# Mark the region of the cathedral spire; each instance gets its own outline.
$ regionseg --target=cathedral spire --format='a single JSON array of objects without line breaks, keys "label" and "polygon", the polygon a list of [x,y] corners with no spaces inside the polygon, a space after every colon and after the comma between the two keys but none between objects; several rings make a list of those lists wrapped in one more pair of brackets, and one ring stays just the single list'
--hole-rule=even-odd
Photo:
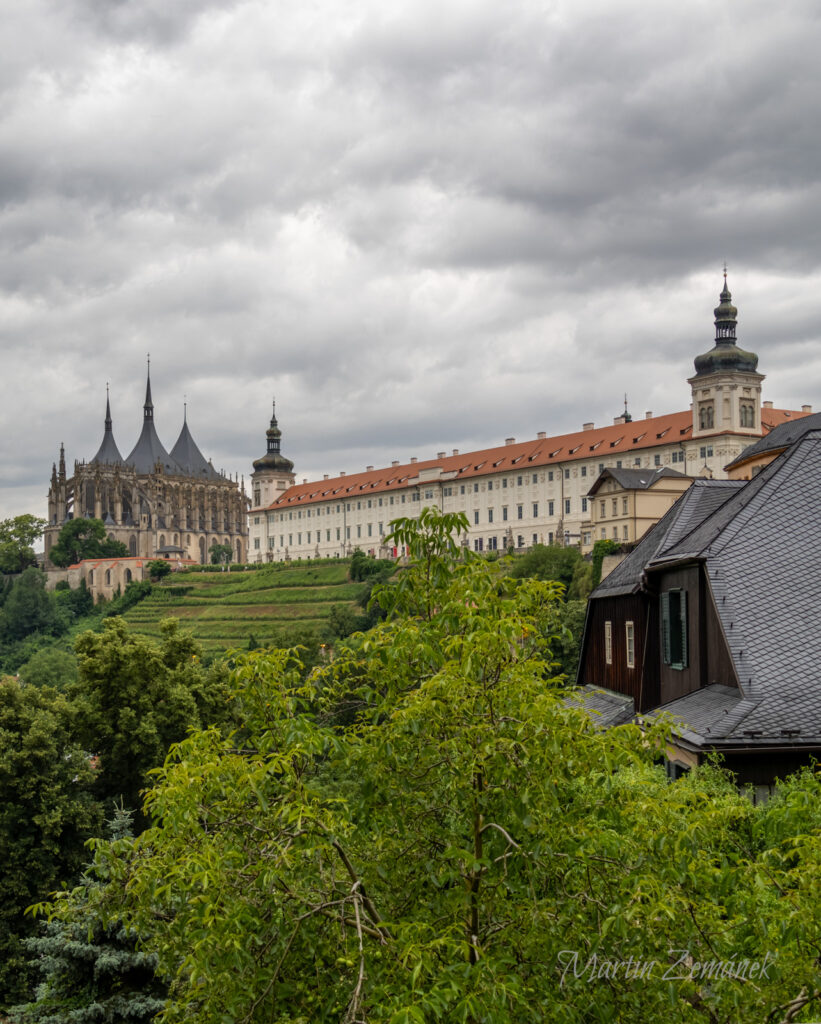
[{"label": "cathedral spire", "polygon": [[272,403],[272,415],[269,427],[266,432],[267,446],[266,454],[261,459],[255,460],[253,464],[256,471],[267,469],[273,469],[289,473],[293,470],[293,463],[281,454],[281,441],[282,433],[278,426],[276,415],[275,397]]},{"label": "cathedral spire", "polygon": [[153,405],[151,393],[150,370],[150,353],[147,357],[147,377],[146,394],[144,406],[144,420],[153,420]]},{"label": "cathedral spire", "polygon": [[61,483],[65,483],[66,479],[66,470],[64,449],[64,445],[61,441],[59,460],[59,479]]},{"label": "cathedral spire", "polygon": [[104,424],[104,437],[96,454],[90,461],[94,463],[122,464],[123,460],[114,438],[111,412],[109,383],[106,382],[106,406]]},{"label": "cathedral spire", "polygon": [[720,304],[714,309],[715,323],[715,341],[713,349],[695,359],[696,377],[703,377],[719,372],[741,372],[756,373],[758,358],[754,353],[742,350],[737,346],[736,331],[738,310],[732,303],[732,296],[727,283],[727,270],[725,264],[723,289],[720,294]]}]

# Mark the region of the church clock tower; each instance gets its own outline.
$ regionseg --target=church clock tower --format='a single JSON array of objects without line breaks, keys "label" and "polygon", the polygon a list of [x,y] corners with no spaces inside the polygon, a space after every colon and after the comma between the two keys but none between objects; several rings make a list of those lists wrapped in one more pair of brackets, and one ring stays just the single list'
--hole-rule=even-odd
[{"label": "church clock tower", "polygon": [[732,304],[725,267],[723,289],[720,295],[720,304],[715,310],[715,344],[712,350],[695,358],[695,375],[688,380],[692,390],[693,438],[705,437],[721,433],[745,434],[756,437],[761,436],[761,386],[764,376],[757,372],[758,356],[738,347],[736,341],[737,308]]}]

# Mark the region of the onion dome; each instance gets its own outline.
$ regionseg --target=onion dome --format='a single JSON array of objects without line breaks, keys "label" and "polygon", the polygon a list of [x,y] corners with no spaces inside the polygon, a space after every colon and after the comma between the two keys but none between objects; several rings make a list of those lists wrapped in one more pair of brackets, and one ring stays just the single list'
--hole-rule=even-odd
[{"label": "onion dome", "polygon": [[149,475],[154,472],[156,464],[160,463],[165,473],[172,475],[182,474],[181,468],[165,449],[156,433],[153,417],[153,404],[151,396],[150,379],[150,365],[147,381],[146,397],[144,405],[144,419],[142,431],[134,448],[125,461],[134,468],[139,475]]},{"label": "onion dome", "polygon": [[727,276],[725,268],[724,277],[724,287],[720,295],[720,303],[714,310],[716,331],[715,346],[707,353],[697,356],[694,362],[697,377],[706,376],[713,373],[739,371],[756,373],[758,361],[757,355],[739,348],[736,343],[737,308],[732,304],[732,296],[727,285]]},{"label": "onion dome", "polygon": [[288,473],[293,471],[294,463],[281,454],[281,432],[278,427],[275,411],[275,401],[274,399],[272,417],[269,428],[266,432],[267,442],[267,453],[262,457],[252,463],[256,472],[271,470]]},{"label": "onion dome", "polygon": [[90,462],[123,465],[123,460],[113,436],[111,410],[107,384],[106,414],[104,424],[104,436],[97,452]]}]

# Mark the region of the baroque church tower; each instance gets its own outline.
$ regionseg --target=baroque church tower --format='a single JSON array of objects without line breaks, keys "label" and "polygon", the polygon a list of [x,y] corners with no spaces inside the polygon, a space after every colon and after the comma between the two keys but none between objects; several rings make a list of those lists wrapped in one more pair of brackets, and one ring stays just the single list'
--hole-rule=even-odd
[{"label": "baroque church tower", "polygon": [[716,331],[714,347],[708,352],[695,358],[695,375],[688,379],[692,393],[693,428],[692,435],[694,439],[720,434],[761,436],[761,386],[764,376],[757,372],[758,356],[738,347],[736,337],[737,311],[727,284],[727,274],[725,266],[723,290],[720,295],[720,305],[714,310]]},{"label": "baroque church tower", "polygon": [[185,410],[182,430],[170,454],[163,445],[155,428],[149,365],[141,433],[131,453],[124,459],[114,438],[110,401],[107,387],[103,440],[90,461],[75,461],[73,476],[66,476],[64,450],[61,444],[59,472],[53,465],[48,501],[49,524],[45,532],[45,548],[47,557],[63,525],[73,518],[94,518],[103,520],[109,538],[124,542],[131,557],[181,559],[208,563],[212,544],[230,545],[235,561],[245,561],[247,554],[247,499],[237,480],[218,472],[203,455],[190,433]]}]

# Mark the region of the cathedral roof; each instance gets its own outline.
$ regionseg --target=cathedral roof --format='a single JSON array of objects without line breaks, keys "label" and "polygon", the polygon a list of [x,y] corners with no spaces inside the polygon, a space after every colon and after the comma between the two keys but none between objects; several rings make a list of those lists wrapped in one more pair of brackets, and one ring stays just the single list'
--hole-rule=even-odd
[{"label": "cathedral roof", "polygon": [[153,405],[151,394],[149,373],[147,384],[144,408],[144,419],[142,431],[136,445],[125,461],[135,469],[138,474],[147,475],[152,473],[157,463],[160,463],[167,474],[178,475],[184,473],[176,461],[164,448],[156,432],[153,419]]},{"label": "cathedral roof", "polygon": [[171,452],[171,457],[180,467],[184,474],[201,479],[209,479],[218,478],[220,475],[204,457],[193,438],[187,424],[187,416],[184,416],[184,422],[179,436]]},{"label": "cathedral roof", "polygon": [[109,396],[107,392],[105,425],[104,428],[104,436],[97,452],[90,462],[94,463],[102,463],[123,465],[123,460],[113,435]]}]

